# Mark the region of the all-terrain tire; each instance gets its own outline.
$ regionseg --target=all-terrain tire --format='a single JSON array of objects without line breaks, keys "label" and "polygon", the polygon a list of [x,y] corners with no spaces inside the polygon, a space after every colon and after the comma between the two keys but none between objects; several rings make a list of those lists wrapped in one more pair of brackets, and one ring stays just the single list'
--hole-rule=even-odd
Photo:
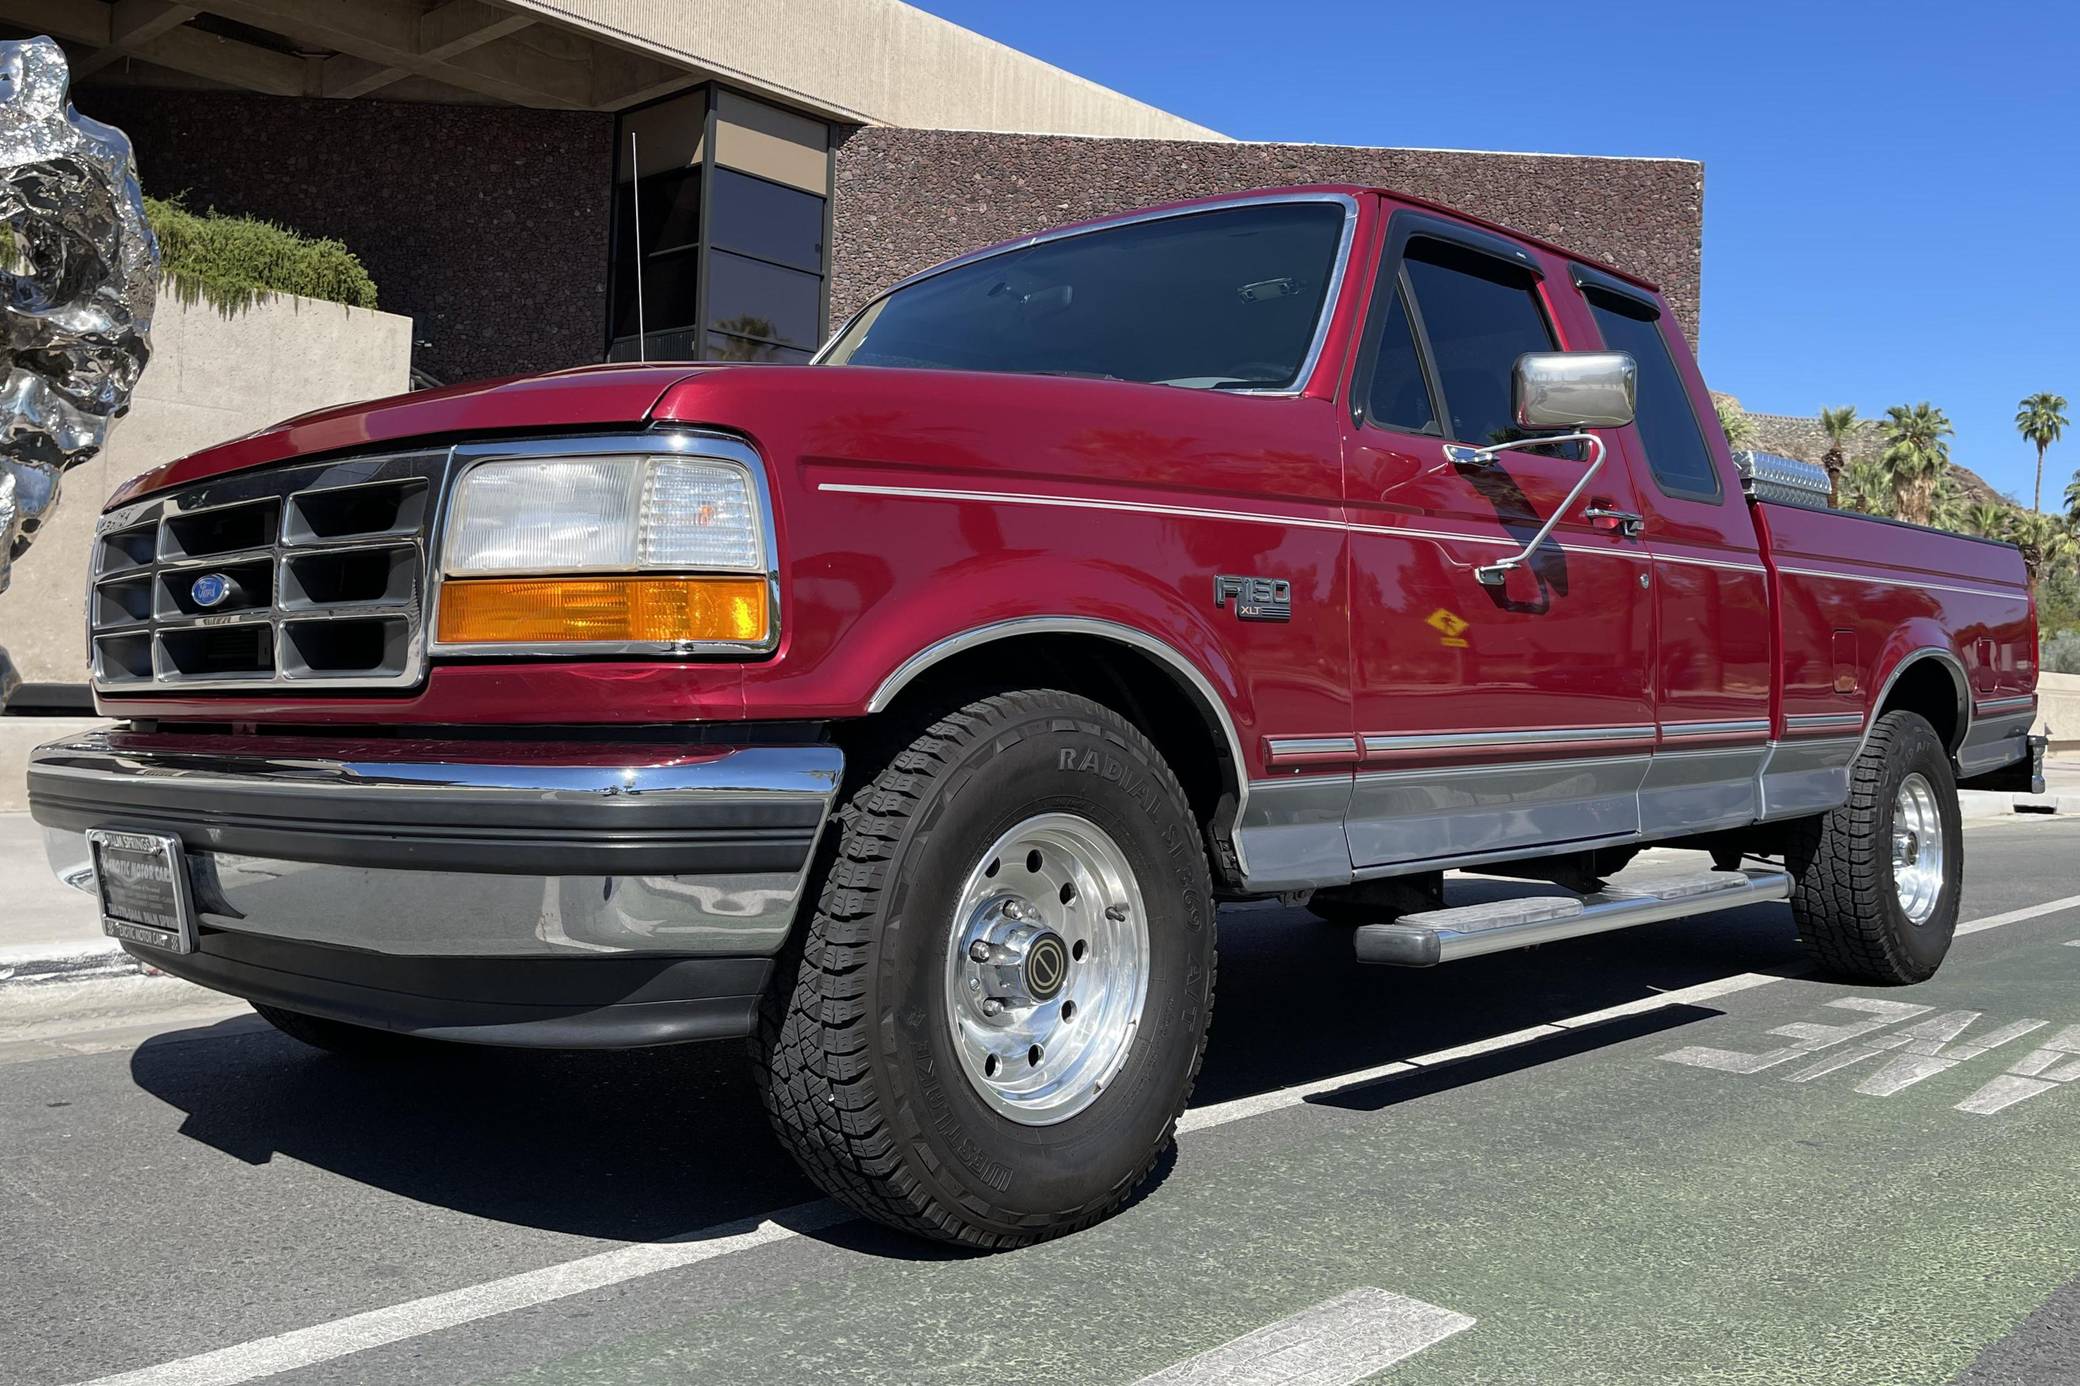
[{"label": "all-terrain tire", "polygon": [[[1953,772],[1943,743],[1927,720],[1911,712],[1891,712],[1879,718],[1851,769],[1848,802],[1826,814],[1794,824],[1787,846],[1787,863],[1795,878],[1792,909],[1804,944],[1823,970],[1846,980],[1883,985],[1911,984],[1933,976],[1948,951],[1957,923],[1963,856],[1961,821]],[[1930,788],[1940,821],[1942,860],[1941,890],[1928,917],[1918,923],[1904,910],[1895,881],[1892,834],[1901,784],[1911,775],[1920,775]]]},{"label": "all-terrain tire", "polygon": [[434,1042],[386,1030],[353,1024],[254,1002],[253,1009],[279,1031],[308,1045],[347,1057],[372,1060],[390,1059],[403,1056]]},{"label": "all-terrain tire", "polygon": [[[775,1131],[811,1178],[834,1198],[876,1220],[922,1236],[986,1249],[1021,1245],[1083,1228],[1120,1208],[1168,1149],[1203,1056],[1214,978],[1214,905],[1201,833],[1176,778],[1147,738],[1119,715],[1081,696],[1047,689],[985,697],[854,755],[846,795],[824,836],[807,909],[762,1006],[752,1044],[753,1071]],[[1117,844],[1140,890],[1147,927],[1147,996],[1120,1065],[1087,1106],[1052,1124],[1024,1124],[992,1109],[963,1067],[947,1012],[956,905],[992,843],[1036,814],[1074,814],[1099,827]]]}]

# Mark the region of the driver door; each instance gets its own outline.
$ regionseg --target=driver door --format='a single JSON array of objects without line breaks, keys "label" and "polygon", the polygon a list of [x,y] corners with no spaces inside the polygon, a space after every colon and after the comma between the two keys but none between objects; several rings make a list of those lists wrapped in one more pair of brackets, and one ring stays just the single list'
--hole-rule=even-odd
[{"label": "driver door", "polygon": [[[1639,830],[1638,795],[1653,744],[1647,554],[1619,522],[1582,512],[1636,510],[1626,468],[1613,456],[1530,561],[1493,587],[1476,580],[1474,569],[1519,551],[1578,481],[1587,462],[1580,448],[1513,447],[1512,371],[1520,353],[1564,349],[1543,284],[1548,267],[1532,249],[1480,229],[1404,208],[1393,215],[1356,367],[1345,449],[1355,710],[1360,758],[1347,825],[1354,867],[1440,865],[1552,842],[1618,840]],[[1489,466],[1454,458],[1453,444],[1498,451]]]}]

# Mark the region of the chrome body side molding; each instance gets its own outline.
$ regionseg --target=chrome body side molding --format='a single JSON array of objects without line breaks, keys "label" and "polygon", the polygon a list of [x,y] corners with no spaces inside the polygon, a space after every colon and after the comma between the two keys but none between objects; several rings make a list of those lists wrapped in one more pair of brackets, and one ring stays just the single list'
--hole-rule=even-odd
[{"label": "chrome body side molding", "polygon": [[1650,725],[1633,726],[1528,728],[1499,731],[1402,734],[1365,734],[1362,746],[1367,753],[1387,753],[1409,750],[1438,750],[1614,741],[1648,740],[1656,729]]},{"label": "chrome body side molding", "polygon": [[1793,732],[1841,731],[1862,731],[1865,721],[1864,713],[1859,712],[1790,715],[1785,718],[1787,730]]}]

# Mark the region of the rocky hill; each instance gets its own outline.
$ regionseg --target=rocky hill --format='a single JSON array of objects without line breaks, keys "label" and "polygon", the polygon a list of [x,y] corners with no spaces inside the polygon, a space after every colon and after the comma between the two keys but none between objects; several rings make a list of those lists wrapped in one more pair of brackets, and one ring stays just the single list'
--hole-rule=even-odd
[{"label": "rocky hill", "polygon": [[[1815,463],[1819,463],[1829,444],[1817,417],[1774,415],[1743,410],[1757,429],[1756,449]],[[1976,473],[1953,460],[1948,475],[1969,504],[1994,501],[2017,506],[2017,500],[2000,492]],[[1878,420],[1862,420],[1855,441],[1848,450],[1849,460],[1876,456],[1882,449],[1882,431]],[[1714,392],[1714,400],[1739,406],[1738,398]]]}]

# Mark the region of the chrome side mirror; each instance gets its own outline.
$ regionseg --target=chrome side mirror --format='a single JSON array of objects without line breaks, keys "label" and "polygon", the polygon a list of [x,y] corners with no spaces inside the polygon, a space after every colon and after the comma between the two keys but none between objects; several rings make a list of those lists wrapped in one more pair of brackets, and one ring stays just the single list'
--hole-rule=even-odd
[{"label": "chrome side mirror", "polygon": [[1516,425],[1527,430],[1613,428],[1630,424],[1635,417],[1637,365],[1628,352],[1531,352],[1518,356],[1513,373],[1513,409]]}]

